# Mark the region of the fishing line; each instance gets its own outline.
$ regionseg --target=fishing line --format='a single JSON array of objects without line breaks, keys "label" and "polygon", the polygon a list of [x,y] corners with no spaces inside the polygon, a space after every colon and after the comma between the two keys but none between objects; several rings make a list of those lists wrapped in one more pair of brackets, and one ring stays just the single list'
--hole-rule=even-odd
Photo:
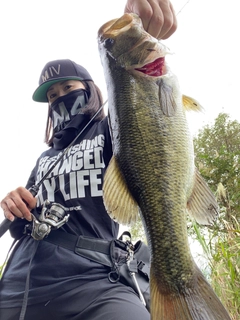
[{"label": "fishing line", "polygon": [[188,0],[182,7],[178,12],[176,15],[177,17],[178,15],[178,14],[182,12],[182,11],[190,1],[191,0]]}]

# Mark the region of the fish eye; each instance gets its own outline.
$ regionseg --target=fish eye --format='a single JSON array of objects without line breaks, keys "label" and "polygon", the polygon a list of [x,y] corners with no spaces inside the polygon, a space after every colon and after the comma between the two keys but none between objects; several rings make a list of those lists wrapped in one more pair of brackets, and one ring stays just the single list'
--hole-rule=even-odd
[{"label": "fish eye", "polygon": [[113,45],[115,41],[113,40],[115,39],[109,38],[108,38],[104,41],[104,45],[107,47],[109,47]]}]

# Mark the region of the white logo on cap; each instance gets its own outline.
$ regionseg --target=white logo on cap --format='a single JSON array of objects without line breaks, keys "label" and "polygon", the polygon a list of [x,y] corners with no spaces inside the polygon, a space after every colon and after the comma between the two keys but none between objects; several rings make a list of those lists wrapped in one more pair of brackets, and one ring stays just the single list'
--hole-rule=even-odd
[{"label": "white logo on cap", "polygon": [[42,74],[42,80],[43,82],[47,81],[50,77],[55,77],[53,76],[58,75],[60,74],[60,70],[61,66],[59,63],[57,70],[56,70],[54,66],[50,66],[47,70],[46,69],[44,74]]}]

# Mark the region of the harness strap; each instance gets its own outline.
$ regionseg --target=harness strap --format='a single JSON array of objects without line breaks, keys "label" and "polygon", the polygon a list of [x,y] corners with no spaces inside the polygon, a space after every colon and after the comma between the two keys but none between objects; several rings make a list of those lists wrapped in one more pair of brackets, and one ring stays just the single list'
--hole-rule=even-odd
[{"label": "harness strap", "polygon": [[38,248],[39,242],[40,241],[35,241],[35,247],[32,253],[32,255],[29,264],[25,286],[25,288],[23,300],[22,306],[20,314],[19,320],[23,320],[25,319],[26,309],[27,311],[27,306],[29,291],[30,283],[31,267],[33,259],[34,258]]},{"label": "harness strap", "polygon": [[80,248],[98,252],[106,254],[109,254],[109,249],[110,241],[105,240],[101,239],[93,238],[85,236],[78,236],[57,230],[53,230],[48,236],[43,239],[44,240],[51,243],[55,244],[75,252],[75,248]]},{"label": "harness strap", "polygon": [[52,230],[47,237],[43,238],[43,241],[46,241],[56,245],[58,245],[72,251],[75,251],[75,247],[78,239],[78,236],[74,235],[58,230]]},{"label": "harness strap", "polygon": [[50,234],[42,240],[55,244],[70,250],[83,257],[104,265],[110,267],[113,265],[111,255],[112,255],[111,250],[111,243],[115,240],[110,241],[94,238],[83,236],[78,236],[67,233],[60,230],[52,230]]}]

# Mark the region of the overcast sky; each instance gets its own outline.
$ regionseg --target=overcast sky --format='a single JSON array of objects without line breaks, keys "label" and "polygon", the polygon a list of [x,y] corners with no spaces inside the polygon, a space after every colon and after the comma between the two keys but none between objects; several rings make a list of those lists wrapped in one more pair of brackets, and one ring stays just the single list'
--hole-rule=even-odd
[{"label": "overcast sky", "polygon": [[[0,137],[1,144],[0,175],[1,179],[0,190],[0,200],[11,190],[25,184],[37,158],[46,148],[43,142],[47,110],[47,104],[32,102],[32,93],[36,89],[41,71],[45,64],[50,60],[69,58],[86,67],[106,98],[106,89],[97,46],[97,32],[101,25],[111,19],[122,16],[125,0],[114,1],[110,0],[72,0],[68,1],[58,0],[14,0],[0,2],[1,57],[0,62],[1,74],[0,81],[1,95],[0,102],[1,114]],[[169,65],[178,77],[182,92],[197,99],[205,109],[205,113],[201,114],[190,113],[189,125],[194,135],[204,125],[213,121],[221,111],[229,113],[232,118],[240,121],[239,102],[239,58],[240,54],[239,41],[240,20],[239,15],[239,0],[172,0],[175,10],[178,14],[178,30],[172,37],[164,42],[174,54],[167,58]],[[0,264],[11,241],[7,233],[0,241]],[[0,221],[3,219],[1,212]]]}]

